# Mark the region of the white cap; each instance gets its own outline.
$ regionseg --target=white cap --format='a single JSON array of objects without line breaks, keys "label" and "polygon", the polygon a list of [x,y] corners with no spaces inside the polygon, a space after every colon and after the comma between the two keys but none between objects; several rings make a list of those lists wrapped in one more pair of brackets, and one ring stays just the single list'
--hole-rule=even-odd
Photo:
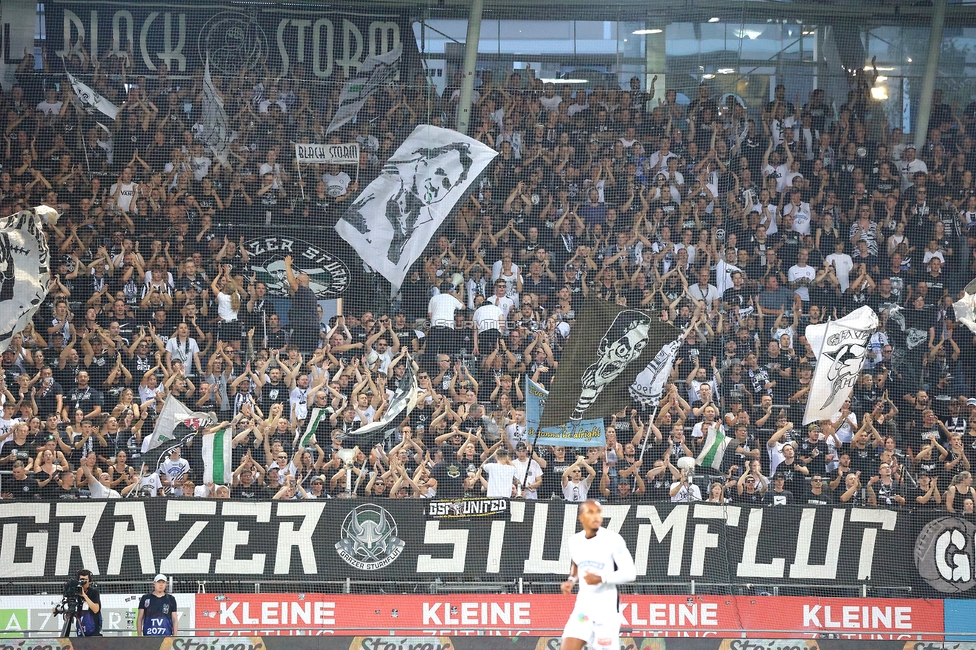
[{"label": "white cap", "polygon": [[168,582],[168,581],[167,577],[163,574],[160,573],[155,576],[154,581],[155,582],[161,581]]}]

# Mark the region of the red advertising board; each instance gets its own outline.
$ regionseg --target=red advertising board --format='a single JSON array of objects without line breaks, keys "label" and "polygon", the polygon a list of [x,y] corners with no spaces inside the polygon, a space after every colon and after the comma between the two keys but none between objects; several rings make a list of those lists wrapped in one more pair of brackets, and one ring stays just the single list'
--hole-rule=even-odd
[{"label": "red advertising board", "polygon": [[[411,595],[393,596],[321,594],[198,594],[196,604],[196,633],[224,635],[283,634],[451,636],[497,635],[502,636],[558,636],[572,610],[574,598],[556,595]],[[750,638],[794,638],[799,634],[815,638],[825,634],[864,639],[936,639],[944,628],[943,601],[918,599],[857,599],[786,597],[655,596],[622,596],[623,634],[635,637],[672,636],[742,637],[743,632]]]}]

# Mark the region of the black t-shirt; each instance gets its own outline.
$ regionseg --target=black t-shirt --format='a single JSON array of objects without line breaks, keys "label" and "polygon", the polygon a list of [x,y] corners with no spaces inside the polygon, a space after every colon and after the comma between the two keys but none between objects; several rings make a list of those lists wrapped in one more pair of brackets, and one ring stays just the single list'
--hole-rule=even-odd
[{"label": "black t-shirt", "polygon": [[141,596],[138,608],[144,612],[142,631],[143,636],[172,636],[174,619],[177,607],[176,598],[170,594],[166,594],[161,597],[152,593]]},{"label": "black t-shirt", "polygon": [[794,503],[794,498],[792,492],[784,489],[781,493],[771,489],[764,496],[763,502],[767,505],[775,506],[780,505],[790,505]]},{"label": "black t-shirt", "polygon": [[274,495],[269,493],[271,491],[253,482],[249,487],[242,484],[235,486],[231,489],[231,496],[235,499],[243,499],[258,500],[269,499]]},{"label": "black t-shirt", "polygon": [[81,598],[81,616],[76,626],[84,626],[84,634],[79,634],[79,636],[92,636],[101,634],[102,620],[100,594],[96,588],[90,587],[86,592],[88,597],[91,601],[99,606],[99,612],[93,614],[85,600]]},{"label": "black t-shirt", "polygon": [[828,452],[828,447],[825,441],[821,440],[815,443],[811,442],[808,438],[800,442],[800,447],[799,456],[810,459],[806,466],[812,475],[818,474],[822,476],[825,474],[825,459]]},{"label": "black t-shirt", "polygon": [[40,491],[37,481],[31,477],[19,480],[11,476],[4,477],[0,491],[5,492],[9,492],[14,500],[28,500],[38,498]]},{"label": "black t-shirt", "polygon": [[803,500],[803,504],[816,505],[833,505],[836,501],[836,499],[826,486],[826,480],[821,494],[814,494],[809,488]]},{"label": "black t-shirt", "polygon": [[452,499],[455,498],[460,498],[464,496],[464,481],[467,477],[466,467],[460,462],[453,459],[436,464],[431,472],[431,476],[437,481],[436,497]]}]

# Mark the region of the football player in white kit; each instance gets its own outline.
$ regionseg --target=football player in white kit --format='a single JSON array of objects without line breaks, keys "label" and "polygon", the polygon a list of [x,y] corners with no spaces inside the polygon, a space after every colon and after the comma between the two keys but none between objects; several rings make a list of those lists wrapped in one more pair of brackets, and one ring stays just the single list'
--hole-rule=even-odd
[{"label": "football player in white kit", "polygon": [[579,582],[579,590],[573,611],[564,629],[561,650],[581,650],[584,644],[593,650],[620,650],[619,632],[622,619],[619,609],[617,585],[634,581],[636,577],[635,564],[623,538],[617,533],[601,527],[603,520],[601,504],[591,498],[579,506],[579,520],[583,529],[569,540],[572,563],[569,577],[561,586],[562,592],[568,595]]}]

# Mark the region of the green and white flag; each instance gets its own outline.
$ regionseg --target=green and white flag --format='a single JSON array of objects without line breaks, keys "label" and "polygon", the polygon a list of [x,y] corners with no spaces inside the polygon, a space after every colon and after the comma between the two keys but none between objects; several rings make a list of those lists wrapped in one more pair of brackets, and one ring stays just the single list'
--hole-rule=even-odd
[{"label": "green and white flag", "polygon": [[213,483],[217,485],[232,483],[233,469],[232,442],[233,432],[229,427],[202,436],[202,456],[204,464],[204,483]]},{"label": "green and white flag", "polygon": [[710,468],[714,470],[720,471],[722,466],[725,451],[731,443],[733,441],[725,435],[724,428],[720,424],[716,423],[709,429],[703,444],[702,450],[697,457],[696,462],[698,466]]},{"label": "green and white flag", "polygon": [[305,430],[296,441],[301,448],[305,448],[312,444],[313,439],[317,442],[316,433],[319,427],[323,422],[327,422],[333,411],[329,408],[314,407],[306,420]]},{"label": "green and white flag", "polygon": [[392,50],[380,55],[371,55],[364,60],[356,77],[352,78],[344,84],[340,94],[338,106],[328,127],[326,133],[331,133],[355,117],[370,97],[395,78],[399,71],[399,65],[403,50],[402,44],[397,46]]}]

